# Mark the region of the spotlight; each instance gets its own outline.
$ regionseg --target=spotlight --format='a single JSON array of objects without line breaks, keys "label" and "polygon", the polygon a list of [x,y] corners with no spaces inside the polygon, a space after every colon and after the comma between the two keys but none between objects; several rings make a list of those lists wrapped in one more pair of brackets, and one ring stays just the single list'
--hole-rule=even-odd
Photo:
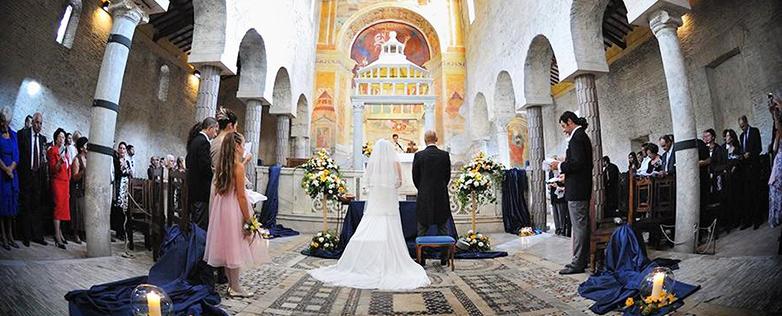
[{"label": "spotlight", "polygon": [[200,79],[201,77],[201,75],[199,71],[198,70],[194,70],[193,74],[196,78]]},{"label": "spotlight", "polygon": [[41,88],[40,84],[35,81],[29,81],[26,88],[28,95],[32,96],[37,94],[40,92]]},{"label": "spotlight", "polygon": [[103,1],[101,5],[101,8],[107,12],[109,11],[110,1],[106,0],[107,1]]}]

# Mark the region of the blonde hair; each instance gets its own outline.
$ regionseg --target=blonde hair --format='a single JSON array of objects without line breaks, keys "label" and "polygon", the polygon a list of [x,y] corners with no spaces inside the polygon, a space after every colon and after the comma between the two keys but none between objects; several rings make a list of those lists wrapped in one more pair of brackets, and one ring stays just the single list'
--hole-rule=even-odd
[{"label": "blonde hair", "polygon": [[215,188],[218,194],[224,194],[230,190],[234,181],[234,169],[237,163],[235,151],[237,147],[241,145],[244,141],[244,137],[239,132],[231,132],[225,136],[221,145],[219,159],[216,163],[216,173]]}]

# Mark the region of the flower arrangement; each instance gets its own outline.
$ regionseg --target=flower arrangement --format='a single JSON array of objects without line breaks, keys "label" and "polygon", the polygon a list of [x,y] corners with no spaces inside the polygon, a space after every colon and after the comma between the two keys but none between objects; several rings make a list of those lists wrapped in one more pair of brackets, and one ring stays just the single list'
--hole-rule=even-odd
[{"label": "flower arrangement", "polygon": [[628,297],[625,302],[625,309],[629,311],[631,314],[640,315],[652,315],[657,313],[664,307],[670,305],[678,299],[674,294],[663,291],[656,297],[648,296],[642,300],[640,294],[635,297]]},{"label": "flower arrangement", "polygon": [[339,168],[325,150],[320,150],[302,166],[305,172],[301,185],[310,197],[315,199],[320,196],[326,199],[337,200],[347,192],[345,182],[340,175]]},{"label": "flower arrangement", "polygon": [[532,227],[524,227],[520,229],[519,234],[520,237],[526,237],[533,236],[536,234]]},{"label": "flower arrangement", "polygon": [[470,246],[468,250],[473,251],[489,251],[491,248],[491,242],[488,236],[482,234],[474,231],[470,229],[466,234],[461,237],[460,236],[460,240]]},{"label": "flower arrangement", "polygon": [[370,157],[372,152],[373,147],[373,143],[371,142],[366,142],[362,147],[362,154],[367,157]]},{"label": "flower arrangement", "polygon": [[321,231],[316,234],[312,239],[309,248],[310,251],[314,251],[320,249],[328,251],[332,251],[336,249],[339,243],[339,239],[335,232],[329,231]]},{"label": "flower arrangement", "polygon": [[493,188],[500,185],[504,178],[504,166],[500,163],[495,161],[482,152],[479,152],[468,164],[462,167],[462,172],[457,179],[457,195],[458,199],[462,205],[466,205],[472,194],[476,192],[477,205],[496,202],[496,197]]},{"label": "flower arrangement", "polygon": [[267,230],[263,228],[261,223],[258,220],[256,216],[252,216],[246,221],[244,223],[242,227],[243,230],[246,235],[250,235],[252,238],[251,243],[255,241],[256,237],[260,239],[269,239],[272,237]]}]

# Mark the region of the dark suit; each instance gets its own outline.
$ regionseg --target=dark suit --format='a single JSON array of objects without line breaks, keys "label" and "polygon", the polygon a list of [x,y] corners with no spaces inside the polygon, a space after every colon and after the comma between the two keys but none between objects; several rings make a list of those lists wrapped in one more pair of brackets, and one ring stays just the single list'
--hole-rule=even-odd
[{"label": "dark suit", "polygon": [[[675,174],[675,171],[676,157],[674,148],[673,147],[663,154],[661,158],[663,162],[663,171],[667,172],[669,174]],[[670,159],[668,159],[669,154],[670,155]]]},{"label": "dark suit", "polygon": [[618,216],[619,196],[619,181],[620,173],[618,168],[614,163],[609,163],[605,168],[603,175],[603,180],[605,191],[605,197],[604,216]]},{"label": "dark suit", "polygon": [[745,153],[749,153],[749,157],[745,161],[746,168],[744,185],[746,189],[746,194],[749,198],[742,219],[742,223],[745,227],[753,224],[758,225],[764,221],[763,209],[767,204],[760,202],[768,200],[767,196],[762,196],[763,191],[762,186],[765,182],[761,176],[760,155],[762,151],[761,137],[758,129],[754,127],[749,126],[739,135],[739,140]]},{"label": "dark suit", "polygon": [[573,256],[571,264],[573,269],[581,270],[586,267],[589,254],[589,242],[590,238],[588,213],[592,189],[592,180],[593,158],[591,141],[585,132],[585,128],[581,127],[573,131],[566,152],[566,160],[559,165],[559,169],[565,176],[565,198],[568,202],[568,208],[572,224]]},{"label": "dark suit", "polygon": [[186,177],[188,192],[188,198],[191,208],[191,221],[195,223],[204,230],[207,230],[209,219],[209,204],[211,185],[213,174],[211,166],[210,143],[205,135],[200,133],[192,139],[187,148],[186,163],[188,167],[186,171]]},{"label": "dark suit", "polygon": [[18,218],[18,232],[21,240],[26,242],[33,241],[42,241],[44,234],[44,223],[50,223],[46,220],[52,218],[52,213],[49,202],[50,195],[46,154],[46,137],[39,133],[38,138],[38,153],[39,161],[37,170],[33,170],[33,151],[34,141],[31,128],[24,128],[17,133],[20,162],[17,168],[20,186],[20,210]]},{"label": "dark suit", "polygon": [[[449,153],[438,149],[435,145],[430,145],[425,149],[415,154],[412,167],[413,181],[418,191],[416,199],[416,207],[417,219],[419,226],[419,235],[424,235],[429,226],[436,224],[438,227],[438,234],[443,235],[447,235],[447,230],[445,225],[450,215],[450,202],[448,192],[448,184],[450,180],[450,176],[451,166]],[[422,225],[424,230],[421,231]]]}]

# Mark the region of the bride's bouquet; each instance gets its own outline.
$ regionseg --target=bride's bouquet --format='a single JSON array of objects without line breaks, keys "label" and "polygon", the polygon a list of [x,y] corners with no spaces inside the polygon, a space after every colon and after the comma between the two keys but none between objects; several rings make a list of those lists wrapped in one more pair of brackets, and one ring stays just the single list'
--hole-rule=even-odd
[{"label": "bride's bouquet", "polygon": [[269,239],[272,237],[267,230],[263,228],[261,224],[258,220],[256,216],[251,216],[243,225],[243,232],[247,235],[251,236],[251,243],[255,241],[256,237],[259,239]]}]

